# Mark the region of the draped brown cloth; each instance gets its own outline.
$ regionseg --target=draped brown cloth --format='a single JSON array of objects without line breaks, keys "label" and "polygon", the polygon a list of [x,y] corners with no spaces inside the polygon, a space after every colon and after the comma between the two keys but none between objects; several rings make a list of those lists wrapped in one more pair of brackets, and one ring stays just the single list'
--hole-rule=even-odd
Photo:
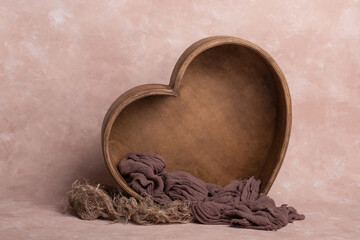
[{"label": "draped brown cloth", "polygon": [[287,225],[295,220],[302,220],[305,218],[303,214],[298,214],[295,208],[284,204],[277,208],[275,202],[268,196],[259,192],[261,181],[252,177],[245,179],[234,180],[224,187],[206,183],[186,172],[179,171],[173,172],[164,172],[165,162],[160,155],[147,153],[138,153],[134,152],[129,154],[120,162],[119,169],[121,174],[129,184],[129,186],[142,196],[151,196],[157,203],[164,203],[175,200],[189,201],[189,206],[195,220],[204,224],[229,224],[235,227],[264,230],[276,230]]}]

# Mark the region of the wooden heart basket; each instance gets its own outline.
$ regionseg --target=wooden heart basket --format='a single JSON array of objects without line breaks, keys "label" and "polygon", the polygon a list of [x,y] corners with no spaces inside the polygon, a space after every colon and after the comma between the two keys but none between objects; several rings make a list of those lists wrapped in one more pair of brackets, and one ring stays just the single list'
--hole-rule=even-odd
[{"label": "wooden heart basket", "polygon": [[135,87],[122,94],[110,107],[105,117],[102,128],[102,147],[106,164],[111,174],[122,189],[135,198],[142,199],[137,193],[129,187],[119,172],[119,162],[129,153],[134,151],[160,154],[166,162],[166,171],[185,171],[207,182],[224,186],[232,180],[245,177],[254,176],[262,180],[261,191],[266,194],[272,185],[278,173],[285,155],[289,139],[291,126],[291,100],[285,77],[276,63],[264,50],[252,43],[235,37],[216,36],[203,39],[190,46],[180,57],[174,68],[169,85],[157,84],[148,84]]}]

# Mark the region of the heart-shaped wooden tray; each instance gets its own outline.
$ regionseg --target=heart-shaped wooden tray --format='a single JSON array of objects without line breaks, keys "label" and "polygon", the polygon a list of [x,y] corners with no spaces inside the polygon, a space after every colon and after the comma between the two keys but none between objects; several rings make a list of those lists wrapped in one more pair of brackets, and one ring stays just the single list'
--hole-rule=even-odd
[{"label": "heart-shaped wooden tray", "polygon": [[182,55],[176,64],[171,77],[169,85],[157,84],[142,85],[129,90],[123,94],[112,104],[105,117],[102,129],[102,144],[104,157],[108,168],[116,181],[126,192],[138,199],[142,198],[130,188],[119,173],[118,166],[122,158],[132,151],[158,153],[166,160],[166,171],[185,171],[207,182],[224,186],[232,180],[253,175],[262,180],[261,190],[264,194],[268,192],[281,166],[288,144],[291,125],[291,104],[289,90],[284,76],[277,64],[266,52],[254,44],[240,38],[217,36],[200,40],[189,47]]}]

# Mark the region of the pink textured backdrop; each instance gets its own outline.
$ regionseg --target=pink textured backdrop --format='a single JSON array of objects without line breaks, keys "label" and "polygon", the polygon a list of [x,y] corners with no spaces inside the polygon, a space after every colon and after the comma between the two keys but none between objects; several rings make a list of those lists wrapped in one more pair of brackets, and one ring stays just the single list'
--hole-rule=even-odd
[{"label": "pink textured backdrop", "polygon": [[[145,235],[159,239],[204,238],[210,239],[242,236],[262,239],[277,238],[355,239],[360,233],[360,79],[360,4],[358,0],[246,1],[125,1],[115,0],[93,1],[30,1],[0,0],[0,239],[54,239],[75,238],[82,239],[141,238]],[[80,175],[109,183],[113,182],[105,167],[101,154],[100,131],[104,115],[110,104],[127,89],[145,83],[168,83],[173,66],[186,47],[198,40],[211,35],[228,35],[244,38],[262,47],[276,60],[286,76],[291,93],[293,106],[293,127],[288,151],[281,170],[269,194],[278,204],[289,203],[306,215],[306,220],[292,224],[277,232],[263,232],[229,228],[225,226],[202,226],[197,224],[144,227],[121,223],[109,225],[102,221],[88,222],[61,213],[59,206],[72,181]]]}]

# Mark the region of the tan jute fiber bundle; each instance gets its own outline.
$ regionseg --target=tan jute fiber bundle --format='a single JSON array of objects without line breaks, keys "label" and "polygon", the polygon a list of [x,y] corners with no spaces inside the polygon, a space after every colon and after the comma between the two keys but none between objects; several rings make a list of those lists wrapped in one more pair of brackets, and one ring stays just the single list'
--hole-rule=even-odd
[{"label": "tan jute fiber bundle", "polygon": [[164,204],[160,204],[156,203],[149,197],[139,201],[132,197],[125,197],[117,188],[104,185],[99,183],[95,183],[83,178],[78,178],[72,185],[71,189],[67,195],[67,208],[73,210],[81,219],[88,220],[93,220],[99,218],[114,221],[119,221],[123,220],[126,222],[130,221],[139,224],[143,225],[165,223],[188,223],[193,221],[192,215],[189,209],[188,203],[183,201],[174,201]]}]

